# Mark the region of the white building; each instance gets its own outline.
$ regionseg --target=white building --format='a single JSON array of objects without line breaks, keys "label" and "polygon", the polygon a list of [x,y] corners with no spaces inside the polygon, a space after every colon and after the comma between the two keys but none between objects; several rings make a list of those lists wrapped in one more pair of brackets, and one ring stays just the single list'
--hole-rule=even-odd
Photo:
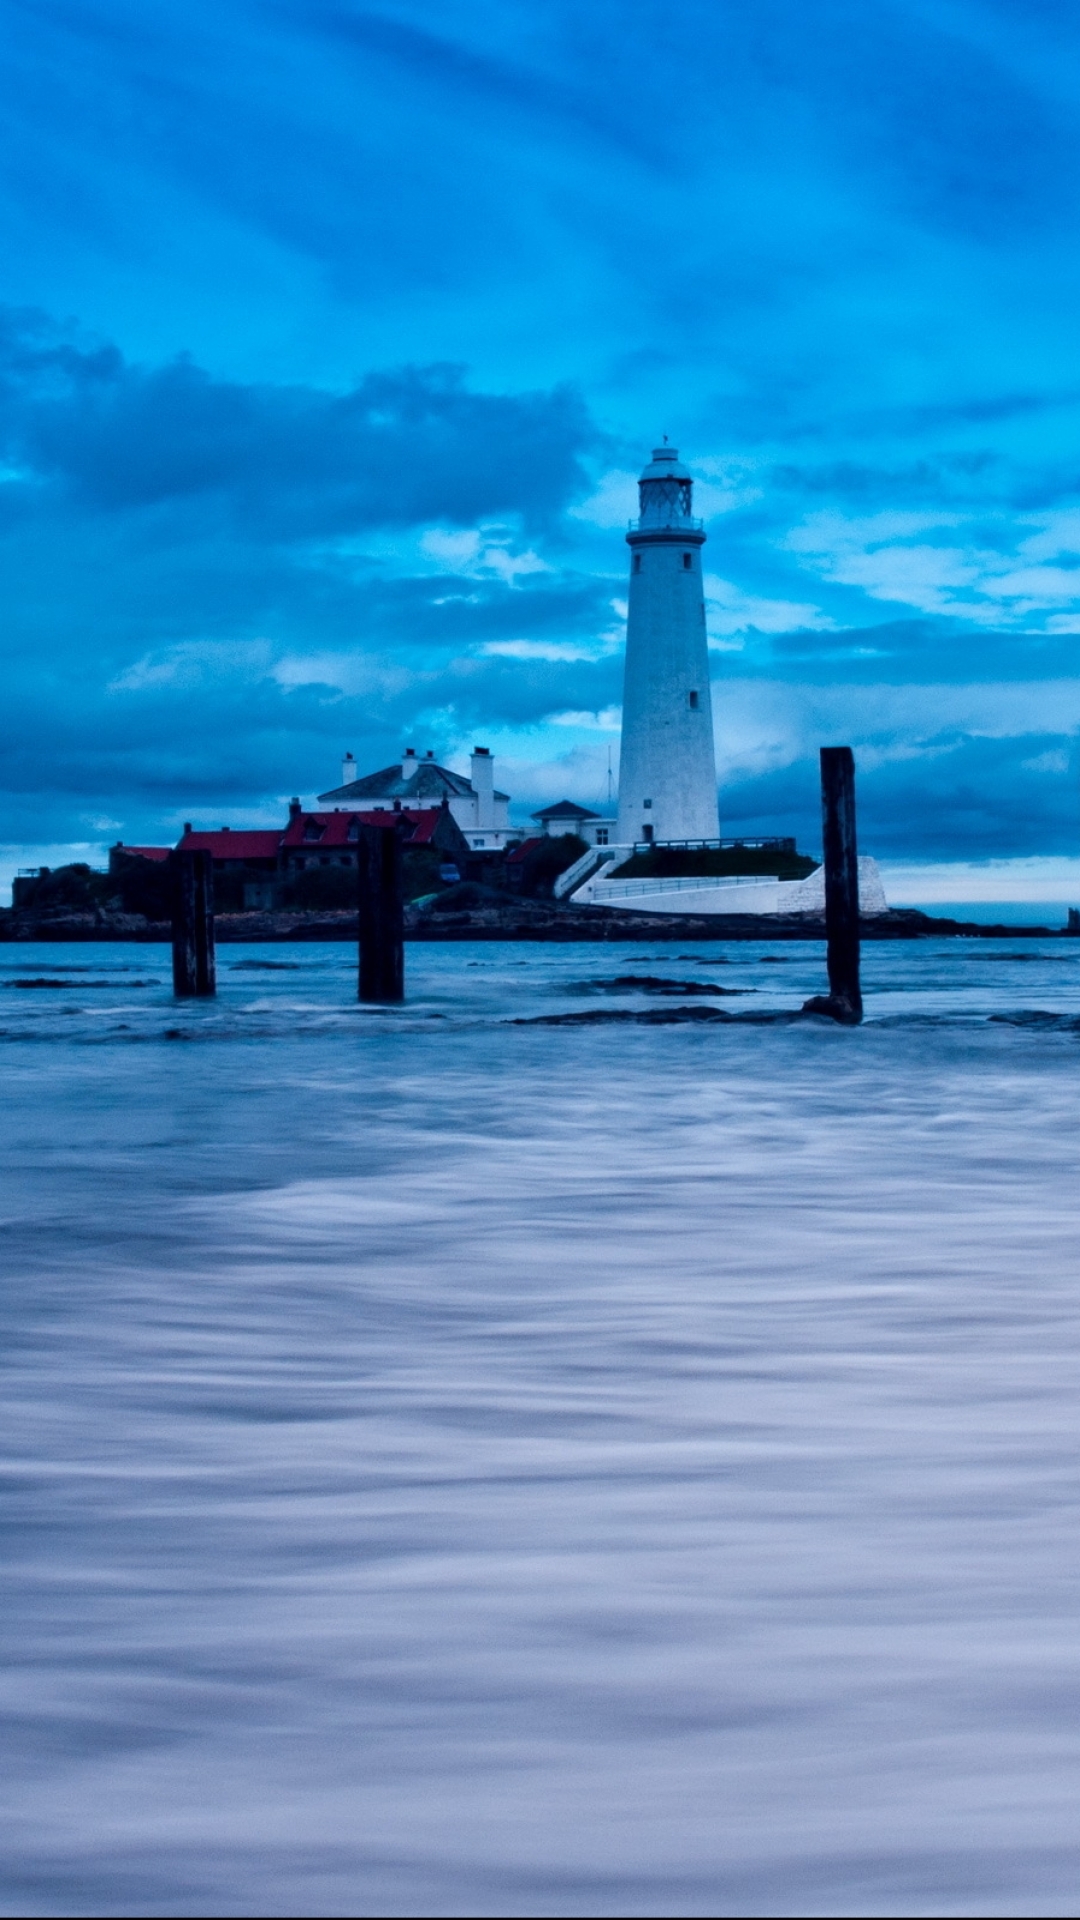
[{"label": "white building", "polygon": [[509,796],[494,787],[494,758],[487,747],[475,747],[470,759],[471,780],[437,764],[431,751],[420,759],[413,748],[406,749],[401,761],[368,776],[358,777],[357,764],[351,752],[344,756],[341,787],[319,795],[319,801],[344,810],[399,810],[412,807],[429,808],[447,801],[451,814],[474,850],[497,850],[522,838],[521,829],[511,829],[508,818]]},{"label": "white building", "polygon": [[539,823],[542,833],[553,837],[574,834],[590,847],[605,847],[616,843],[616,822],[614,818],[601,815],[570,800],[564,800],[537,811],[532,818]]},{"label": "white building", "polygon": [[631,551],[617,842],[717,840],[719,824],[701,553],[706,536],[701,522],[692,518],[692,475],[678,460],[677,450],[666,445],[655,450],[639,481],[640,516],[626,535]]}]

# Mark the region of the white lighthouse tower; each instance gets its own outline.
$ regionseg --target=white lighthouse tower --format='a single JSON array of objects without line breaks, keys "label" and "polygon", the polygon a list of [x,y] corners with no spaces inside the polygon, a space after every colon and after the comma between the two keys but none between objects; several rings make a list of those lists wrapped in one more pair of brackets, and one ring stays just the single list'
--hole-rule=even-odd
[{"label": "white lighthouse tower", "polygon": [[701,521],[692,519],[692,475],[679,461],[676,449],[665,445],[655,450],[639,481],[640,517],[627,534],[631,563],[624,689],[618,829],[619,843],[715,840],[720,834],[701,559],[705,535]]}]

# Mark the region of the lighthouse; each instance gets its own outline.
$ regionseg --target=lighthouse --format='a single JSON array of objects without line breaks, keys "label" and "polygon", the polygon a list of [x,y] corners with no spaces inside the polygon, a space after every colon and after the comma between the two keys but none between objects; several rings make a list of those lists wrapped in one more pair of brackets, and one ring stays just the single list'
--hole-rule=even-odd
[{"label": "lighthouse", "polygon": [[619,843],[716,840],[719,833],[717,791],[701,557],[705,536],[702,522],[692,517],[692,475],[679,461],[677,449],[666,444],[655,451],[639,482],[640,513],[626,535],[631,553],[622,730],[618,831]]}]

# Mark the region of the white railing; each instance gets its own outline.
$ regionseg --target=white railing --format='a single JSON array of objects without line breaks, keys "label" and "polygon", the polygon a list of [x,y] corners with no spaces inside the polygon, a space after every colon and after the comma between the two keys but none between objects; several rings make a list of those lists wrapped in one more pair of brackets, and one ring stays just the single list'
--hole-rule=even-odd
[{"label": "white railing", "polygon": [[667,515],[661,507],[652,513],[628,521],[627,528],[629,532],[675,531],[701,532],[704,528],[704,520],[680,513],[673,509]]},{"label": "white railing", "polygon": [[781,883],[772,875],[751,876],[691,876],[618,880],[607,881],[598,879],[593,886],[593,899],[628,898],[682,891],[709,891],[747,887],[775,886]]},{"label": "white railing", "polygon": [[590,847],[579,859],[561,873],[555,881],[553,890],[555,898],[562,898],[571,892],[589,876],[607,858],[611,857],[607,848]]}]

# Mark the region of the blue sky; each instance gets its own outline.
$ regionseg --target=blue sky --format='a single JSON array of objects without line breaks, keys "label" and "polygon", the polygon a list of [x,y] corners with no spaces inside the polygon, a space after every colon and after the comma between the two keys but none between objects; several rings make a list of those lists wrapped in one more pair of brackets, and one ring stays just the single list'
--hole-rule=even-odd
[{"label": "blue sky", "polygon": [[700,476],[724,832],[786,831],[816,843],[816,746],[849,739],[858,753],[862,843],[892,861],[1069,860],[1080,846],[1080,14],[1055,0],[740,1],[364,5],[263,0],[4,0],[0,512],[6,868],[173,834],[183,819],[238,825],[279,818],[284,798],[331,785],[346,747],[373,768],[412,743],[460,766],[475,740],[491,745],[520,814],[562,794],[597,801],[618,742],[625,523],[648,449],[667,431]]}]

